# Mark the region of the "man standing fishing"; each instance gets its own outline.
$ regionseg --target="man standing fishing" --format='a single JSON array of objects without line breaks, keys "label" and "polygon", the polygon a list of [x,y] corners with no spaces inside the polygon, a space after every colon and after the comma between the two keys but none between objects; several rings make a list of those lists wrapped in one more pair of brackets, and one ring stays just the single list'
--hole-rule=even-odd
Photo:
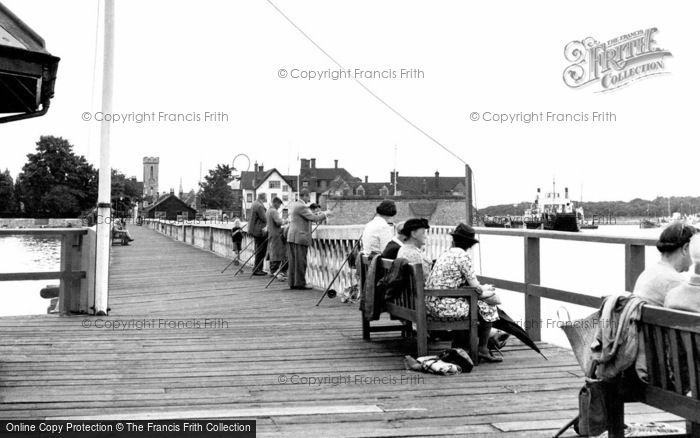
[{"label": "man standing fishing", "polygon": [[264,204],[266,197],[266,193],[259,193],[256,200],[251,207],[251,216],[249,226],[249,233],[253,236],[255,244],[255,262],[253,275],[258,276],[266,275],[263,269],[264,262],[267,252],[267,232],[266,228],[267,224],[266,211]]},{"label": "man standing fishing", "polygon": [[282,227],[287,223],[282,219],[279,210],[283,202],[277,197],[272,200],[272,204],[267,211],[268,251],[270,266],[270,275],[280,274],[277,277],[284,282],[287,278],[286,273],[287,269],[286,256],[286,246],[284,240]]},{"label": "man standing fishing", "polygon": [[300,199],[291,205],[289,214],[290,222],[288,233],[288,260],[289,264],[288,275],[288,284],[290,289],[299,290],[307,290],[312,288],[306,285],[305,275],[307,264],[307,252],[312,240],[311,222],[320,222],[331,216],[331,211],[317,213],[313,213],[309,207],[310,196],[309,191],[305,189],[300,192]]}]

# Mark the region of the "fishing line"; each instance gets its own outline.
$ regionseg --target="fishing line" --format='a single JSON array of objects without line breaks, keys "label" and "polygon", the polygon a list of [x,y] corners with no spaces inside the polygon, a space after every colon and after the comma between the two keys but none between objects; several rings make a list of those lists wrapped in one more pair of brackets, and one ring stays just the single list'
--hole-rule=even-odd
[{"label": "fishing line", "polygon": [[[414,123],[375,93],[362,82],[353,76],[352,79],[368,93],[381,103],[392,112],[431,141],[456,158],[464,164],[468,164],[462,158]],[[328,58],[342,70],[347,70],[307,34],[281,10],[270,0],[265,0],[283,17],[309,41]]]},{"label": "fishing line", "polygon": [[[466,161],[413,122],[374,92],[361,81],[353,76],[352,79],[369,94],[393,113],[435,144],[464,164],[467,165]],[[292,20],[277,6],[270,0],[266,0],[278,13],[312,44],[338,67],[342,70],[346,70],[340,62],[339,62],[325,50]],[[475,207],[476,205],[476,196],[475,179],[472,171],[473,192]],[[481,250],[479,245],[479,254],[480,272],[481,270]]]}]

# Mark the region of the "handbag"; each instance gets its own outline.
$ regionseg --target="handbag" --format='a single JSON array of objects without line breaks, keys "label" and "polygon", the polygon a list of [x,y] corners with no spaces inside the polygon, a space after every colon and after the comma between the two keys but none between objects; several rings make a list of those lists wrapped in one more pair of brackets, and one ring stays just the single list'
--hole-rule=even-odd
[{"label": "handbag", "polygon": [[605,398],[605,393],[603,380],[595,377],[596,369],[598,365],[598,361],[593,361],[587,374],[585,383],[579,393],[579,414],[578,421],[574,426],[575,431],[582,436],[596,436],[601,434],[607,430],[608,425]]}]

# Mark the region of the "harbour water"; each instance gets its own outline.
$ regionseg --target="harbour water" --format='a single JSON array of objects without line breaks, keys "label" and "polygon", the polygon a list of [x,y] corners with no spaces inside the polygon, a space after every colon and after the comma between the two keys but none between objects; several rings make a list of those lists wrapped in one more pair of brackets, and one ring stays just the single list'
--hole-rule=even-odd
[{"label": "harbour water", "polygon": [[[624,290],[624,245],[541,239],[541,283],[545,286],[600,296]],[[59,240],[24,236],[0,237],[0,272],[25,272],[58,270],[60,262],[60,244]],[[522,238],[481,235],[481,244],[474,250],[474,259],[477,272],[487,276],[522,282],[524,271]],[[39,290],[47,284],[57,283],[57,280],[39,281],[0,282],[0,316],[16,315],[45,314],[49,301],[39,297]],[[591,313],[594,309],[543,299],[541,308],[542,318],[542,340],[563,346],[569,345],[559,327],[558,309],[564,307],[572,319],[584,317]],[[588,234],[657,238],[662,229],[641,229],[636,225],[617,225],[613,226],[602,226],[597,230],[586,230],[581,232]],[[523,294],[499,290],[503,308],[517,321],[524,321]],[[659,256],[655,247],[646,247],[646,265],[658,262]]]},{"label": "harbour water", "polygon": [[[545,239],[540,239],[540,250],[541,285],[594,296],[603,296],[625,290],[625,253],[624,245]],[[515,281],[524,281],[524,251],[522,238],[482,235],[480,239],[480,248],[476,247],[474,255],[477,272],[487,276]],[[596,309],[545,299],[541,299],[541,314],[542,340],[557,345],[569,347],[569,343],[559,325],[568,319],[564,310],[568,311],[571,320],[582,318],[591,314]],[[661,232],[661,228],[649,229],[640,229],[638,225],[610,225],[600,227],[596,230],[584,230],[580,232],[586,234],[634,237],[657,238]],[[524,321],[524,297],[522,293],[499,290],[498,293],[502,300],[502,306],[515,321],[520,322]],[[655,247],[646,247],[645,261],[647,266],[658,262],[659,254]],[[482,264],[479,269],[479,258]],[[559,310],[561,321],[557,314]]]},{"label": "harbour water", "polygon": [[[0,236],[0,273],[55,271],[60,269],[60,240],[53,238],[47,238],[22,235],[18,236]],[[50,301],[40,297],[39,291],[48,284],[57,284],[59,280],[41,280],[39,281],[22,281],[0,282],[0,316],[45,314]]]}]

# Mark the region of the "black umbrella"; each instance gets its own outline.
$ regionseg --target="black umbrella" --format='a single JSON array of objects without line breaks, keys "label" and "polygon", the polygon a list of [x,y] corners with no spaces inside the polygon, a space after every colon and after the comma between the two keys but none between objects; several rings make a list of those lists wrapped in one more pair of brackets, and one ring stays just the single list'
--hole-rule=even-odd
[{"label": "black umbrella", "polygon": [[498,310],[499,319],[491,324],[493,328],[499,329],[516,337],[533,350],[541,355],[545,360],[549,359],[543,354],[535,343],[521,326],[514,322],[512,318],[499,307]]}]

